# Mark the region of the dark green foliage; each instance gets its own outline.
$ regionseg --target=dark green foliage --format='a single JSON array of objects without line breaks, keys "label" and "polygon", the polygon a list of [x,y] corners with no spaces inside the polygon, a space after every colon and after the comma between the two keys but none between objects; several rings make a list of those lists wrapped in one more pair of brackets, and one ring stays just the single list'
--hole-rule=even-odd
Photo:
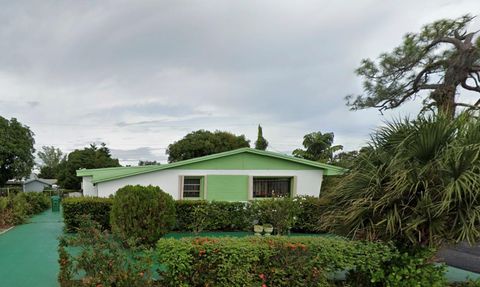
[{"label": "dark green foliage", "polygon": [[80,227],[82,219],[86,216],[100,225],[103,230],[110,229],[110,213],[113,201],[112,199],[108,198],[86,197],[79,198],[65,198],[62,203],[63,207],[63,215],[66,232],[76,232],[79,227]]},{"label": "dark green foliage", "polygon": [[176,202],[177,222],[176,229],[182,231],[192,231],[196,232],[207,231],[234,231],[251,230],[252,226],[251,211],[249,204],[240,202],[229,202],[215,201],[211,202],[200,200],[180,200]]},{"label": "dark green foliage", "polygon": [[423,98],[424,109],[436,108],[450,117],[453,117],[457,106],[462,106],[474,109],[479,109],[478,102],[476,106],[466,103],[457,103],[455,98],[460,87],[466,90],[480,92],[479,74],[480,70],[480,38],[475,36],[479,31],[468,33],[467,29],[474,17],[468,15],[455,19],[443,19],[430,24],[423,27],[420,33],[410,33],[405,35],[402,44],[389,53],[382,53],[377,61],[366,59],[362,60],[361,66],[356,70],[357,74],[363,78],[365,95],[361,95],[355,98],[351,96],[346,97],[352,109],[361,109],[371,107],[377,108],[381,111],[398,107],[407,101],[418,97]]},{"label": "dark green foliage", "polygon": [[258,128],[258,132],[257,139],[255,143],[255,149],[262,150],[266,150],[268,146],[268,142],[263,136],[263,131],[261,126],[259,124]]},{"label": "dark green foliage", "polygon": [[[152,278],[152,260],[147,250],[135,248],[131,249],[125,249],[121,243],[105,231],[101,232],[98,225],[82,216],[82,225],[76,236],[72,237],[65,236],[60,239],[59,248],[58,247],[60,271],[58,275],[58,281],[62,287],[86,286],[92,287],[107,286],[125,287],[146,286],[154,286]],[[71,251],[76,248],[75,252]]]},{"label": "dark green foliage", "polygon": [[76,176],[76,170],[83,168],[91,169],[95,168],[116,167],[120,166],[118,159],[111,158],[110,150],[103,144],[99,147],[93,144],[82,150],[76,150],[72,152],[65,158],[62,161],[58,166],[58,182],[61,187],[68,189],[74,189],[79,190],[81,185],[82,178]]},{"label": "dark green foliage", "polygon": [[29,127],[23,125],[14,118],[8,120],[0,116],[0,188],[10,179],[23,177],[29,175],[34,165],[34,142],[33,133]]},{"label": "dark green foliage", "polygon": [[272,224],[274,229],[274,234],[286,234],[293,228],[298,217],[301,211],[300,200],[299,198],[277,198],[273,199],[266,199],[253,201],[251,206],[254,219],[258,220],[259,224]]},{"label": "dark green foliage", "polygon": [[204,130],[199,130],[190,133],[180,140],[169,145],[166,152],[169,156],[168,160],[170,163],[208,155],[232,150],[245,147],[249,147],[249,142],[244,135],[237,136],[231,133],[223,131],[218,131],[212,132]]},{"label": "dark green foliage", "polygon": [[375,240],[395,241],[399,246],[438,246],[448,241],[468,241],[473,243],[480,239],[480,167],[480,120],[465,113],[454,119],[445,115],[422,117],[413,121],[404,120],[390,123],[373,134],[370,151],[359,155],[354,165],[338,186],[336,191],[330,194],[329,199],[331,203],[329,210],[322,223],[325,228],[333,227],[333,231],[353,237]]},{"label": "dark green foliage", "polygon": [[299,212],[297,218],[293,227],[293,231],[298,232],[310,233],[314,233],[323,232],[320,228],[320,224],[322,220],[324,213],[330,204],[327,199],[307,196],[303,197],[300,197],[298,202],[300,205]]},{"label": "dark green foliage", "polygon": [[[334,281],[329,275],[335,272],[350,270],[348,278],[352,286],[444,286],[443,269],[428,262],[423,253],[411,258],[400,253],[393,247],[385,244],[343,240],[338,238],[300,237],[275,237],[216,238],[174,239],[160,239],[157,245],[158,262],[167,266],[161,273],[161,286],[263,286],[331,286],[342,283]],[[354,278],[366,283],[362,285]]]},{"label": "dark green foliage", "polygon": [[155,165],[159,165],[162,164],[156,161],[157,160],[151,161],[145,160],[141,160],[138,162],[138,166],[144,166]]},{"label": "dark green foliage", "polygon": [[27,193],[21,192],[14,195],[11,195],[7,197],[0,197],[0,227],[14,225],[23,223],[31,216],[38,213],[42,212],[50,207],[50,197],[41,193],[33,193],[35,192]]},{"label": "dark green foliage", "polygon": [[39,177],[44,178],[51,179],[56,178],[59,171],[59,165],[64,158],[63,154],[61,150],[52,146],[43,146],[41,151],[37,152],[38,157],[42,160],[43,164],[41,166]]},{"label": "dark green foliage", "polygon": [[160,238],[171,230],[175,224],[175,203],[171,195],[164,192],[158,187],[154,186],[142,186],[138,185],[134,186],[128,185],[118,190],[113,200],[113,204],[111,214],[111,221],[113,233],[124,240],[135,240],[140,244],[153,244]]},{"label": "dark green foliage", "polygon": [[315,161],[326,162],[331,162],[333,159],[334,152],[344,149],[342,145],[333,145],[334,139],[334,135],[332,132],[323,134],[320,132],[314,132],[304,136],[303,145],[305,149],[298,149],[294,150],[292,154],[296,157],[302,158]]}]

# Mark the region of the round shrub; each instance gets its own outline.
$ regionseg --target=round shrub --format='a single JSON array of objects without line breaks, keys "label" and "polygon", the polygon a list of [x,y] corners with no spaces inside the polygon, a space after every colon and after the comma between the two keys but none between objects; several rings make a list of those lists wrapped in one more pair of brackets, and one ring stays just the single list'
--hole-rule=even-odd
[{"label": "round shrub", "polygon": [[138,185],[134,186],[128,185],[118,190],[114,198],[111,213],[111,218],[112,232],[124,240],[135,240],[137,244],[153,245],[160,238],[171,230],[175,223],[175,204],[173,198],[156,186],[142,186]]}]

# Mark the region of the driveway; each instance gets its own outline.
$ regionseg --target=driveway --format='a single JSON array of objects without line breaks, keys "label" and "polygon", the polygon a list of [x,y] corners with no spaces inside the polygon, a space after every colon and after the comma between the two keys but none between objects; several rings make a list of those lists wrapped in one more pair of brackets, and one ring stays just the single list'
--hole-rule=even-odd
[{"label": "driveway", "polygon": [[31,218],[27,224],[20,225],[5,233],[0,236],[0,286],[21,287],[51,287],[58,286],[57,279],[58,269],[58,238],[62,233],[63,224],[60,212],[52,212],[49,210]]}]

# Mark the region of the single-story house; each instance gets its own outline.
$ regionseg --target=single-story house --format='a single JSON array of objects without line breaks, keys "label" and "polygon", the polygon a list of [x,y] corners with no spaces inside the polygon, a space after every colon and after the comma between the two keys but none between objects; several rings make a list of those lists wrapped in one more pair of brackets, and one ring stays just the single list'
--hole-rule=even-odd
[{"label": "single-story house", "polygon": [[31,178],[26,180],[23,182],[23,191],[26,192],[41,192],[46,188],[51,188],[56,184],[57,180],[55,179],[49,179],[35,178]]},{"label": "single-story house", "polygon": [[82,177],[82,189],[85,196],[107,197],[114,194],[120,188],[127,185],[151,185],[158,186],[175,199],[198,199],[232,201],[245,201],[257,198],[263,198],[275,196],[298,196],[302,195],[319,196],[323,176],[336,175],[343,173],[345,169],[335,166],[276,153],[248,148],[239,149],[201,157],[162,165],[92,169],[83,169],[77,170],[77,176]]}]

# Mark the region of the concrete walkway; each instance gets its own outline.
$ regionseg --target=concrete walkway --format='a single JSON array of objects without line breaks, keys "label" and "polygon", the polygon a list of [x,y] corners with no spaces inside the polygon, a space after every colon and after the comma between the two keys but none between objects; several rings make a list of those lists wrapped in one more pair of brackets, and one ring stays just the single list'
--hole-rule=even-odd
[{"label": "concrete walkway", "polygon": [[5,233],[0,236],[0,286],[19,287],[51,287],[58,286],[57,279],[58,269],[58,238],[62,233],[63,224],[60,212],[52,212],[49,210],[31,218],[27,224],[20,225]]}]

